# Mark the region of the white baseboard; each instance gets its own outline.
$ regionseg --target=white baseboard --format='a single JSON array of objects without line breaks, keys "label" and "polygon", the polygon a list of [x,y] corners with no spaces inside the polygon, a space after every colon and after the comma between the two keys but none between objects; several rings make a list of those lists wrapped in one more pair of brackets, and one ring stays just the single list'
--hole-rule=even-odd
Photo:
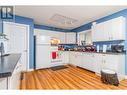
[{"label": "white baseboard", "polygon": [[29,69],[28,72],[35,70],[33,69]]},{"label": "white baseboard", "polygon": [[127,75],[126,74],[125,79],[127,79]]}]

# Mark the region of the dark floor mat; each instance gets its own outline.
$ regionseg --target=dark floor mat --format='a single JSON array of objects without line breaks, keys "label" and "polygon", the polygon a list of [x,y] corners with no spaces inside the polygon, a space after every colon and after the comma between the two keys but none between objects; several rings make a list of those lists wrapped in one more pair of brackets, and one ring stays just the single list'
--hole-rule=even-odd
[{"label": "dark floor mat", "polygon": [[51,67],[50,69],[54,71],[64,69],[69,68],[63,65],[62,65],[60,66]]}]

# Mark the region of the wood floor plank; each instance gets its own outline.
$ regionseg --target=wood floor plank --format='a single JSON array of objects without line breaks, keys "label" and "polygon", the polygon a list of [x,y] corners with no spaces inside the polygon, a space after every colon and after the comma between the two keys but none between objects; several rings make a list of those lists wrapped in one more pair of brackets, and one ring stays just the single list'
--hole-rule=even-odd
[{"label": "wood floor plank", "polygon": [[35,81],[35,85],[36,89],[42,89],[41,83],[42,84],[41,82],[40,82],[36,73],[38,72],[35,71],[34,70],[33,75]]},{"label": "wood floor plank", "polygon": [[55,71],[54,71],[50,69],[45,69],[33,71],[32,72],[28,72],[24,73],[24,78],[25,79],[21,80],[21,84],[20,88],[23,89],[41,89],[45,90],[46,89],[51,90],[49,89],[58,90],[58,89],[65,90],[127,90],[127,80],[125,80],[121,81],[119,86],[118,87],[116,86],[104,84],[101,81],[99,76],[95,75],[95,73],[85,70],[81,68],[76,67],[68,65],[67,64],[68,68]]},{"label": "wood floor plank", "polygon": [[26,89],[26,81],[25,83],[26,79],[25,80],[26,76],[25,78],[26,73],[24,73],[23,76],[23,78],[20,83],[21,83],[20,88],[21,89]]}]

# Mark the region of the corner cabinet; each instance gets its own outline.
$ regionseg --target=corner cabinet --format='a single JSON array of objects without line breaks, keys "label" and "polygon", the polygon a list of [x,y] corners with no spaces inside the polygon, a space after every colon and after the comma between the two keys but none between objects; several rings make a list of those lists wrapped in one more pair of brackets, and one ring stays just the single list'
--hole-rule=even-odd
[{"label": "corner cabinet", "polygon": [[121,16],[101,23],[95,24],[92,26],[92,41],[94,42],[101,41],[105,41],[120,40],[125,40],[125,29],[126,31],[125,26],[126,21],[124,17]]},{"label": "corner cabinet", "polygon": [[69,63],[75,66],[83,67],[82,66],[82,62],[83,54],[80,52],[70,51],[69,56]]},{"label": "corner cabinet", "polygon": [[68,64],[69,62],[69,51],[59,51],[59,52],[61,56],[63,66],[64,65]]}]

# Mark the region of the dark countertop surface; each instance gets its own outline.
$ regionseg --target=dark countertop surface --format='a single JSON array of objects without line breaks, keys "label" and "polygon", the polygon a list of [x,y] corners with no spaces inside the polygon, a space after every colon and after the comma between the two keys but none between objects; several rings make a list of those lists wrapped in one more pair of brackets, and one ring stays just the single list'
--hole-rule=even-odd
[{"label": "dark countertop surface", "polygon": [[[69,51],[71,52],[75,52],[88,53],[93,53],[104,54],[108,54],[117,55],[121,55],[122,54],[123,55],[127,53],[123,52],[121,53],[109,52],[89,52],[77,51]],[[65,50],[61,50],[59,51],[63,51]]]},{"label": "dark countertop surface", "polygon": [[16,53],[18,54],[11,54],[7,56],[2,57],[2,59],[0,56],[0,78],[3,78],[11,76],[19,60],[21,56],[21,54]]}]

